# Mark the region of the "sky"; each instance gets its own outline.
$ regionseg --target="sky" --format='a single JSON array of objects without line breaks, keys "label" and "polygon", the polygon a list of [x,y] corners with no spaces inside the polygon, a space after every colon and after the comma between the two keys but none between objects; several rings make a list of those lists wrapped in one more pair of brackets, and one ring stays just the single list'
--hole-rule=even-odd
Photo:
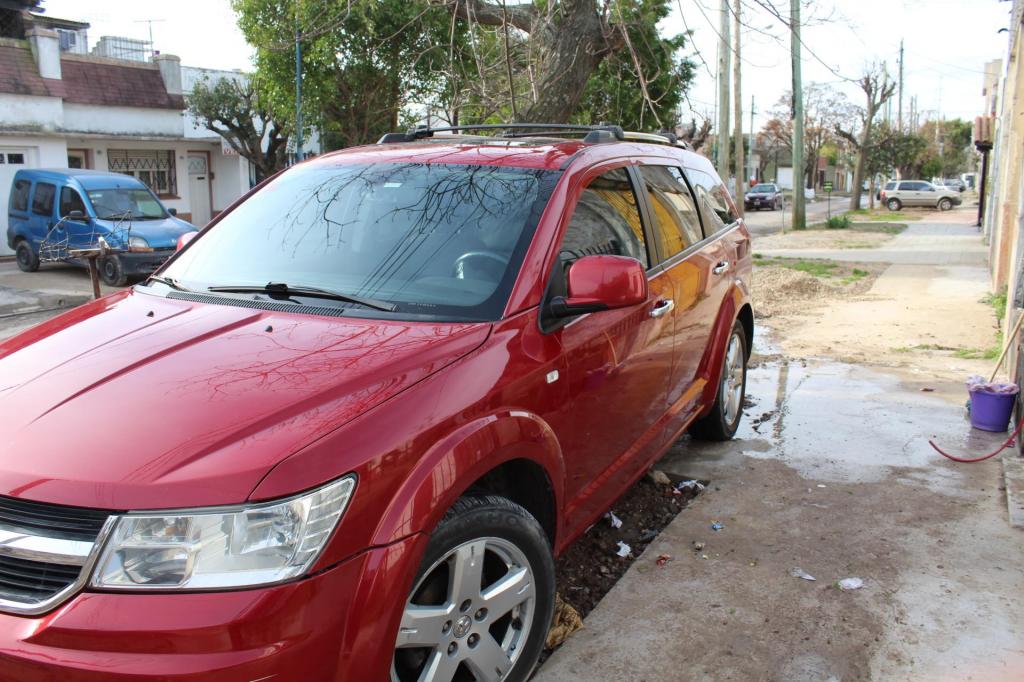
[{"label": "sky", "polygon": [[[802,69],[804,82],[828,83],[845,92],[854,103],[862,104],[863,95],[850,79],[856,79],[868,63],[885,61],[895,76],[900,40],[905,40],[904,111],[909,112],[910,96],[917,96],[923,119],[930,116],[971,119],[982,111],[982,80],[985,61],[1006,56],[1007,34],[996,31],[1007,26],[1011,2],[992,0],[805,0]],[[103,34],[148,39],[151,27],[155,49],[181,57],[184,65],[225,69],[250,68],[252,51],[237,28],[229,0],[176,0],[169,2],[118,0],[43,0],[46,13],[56,17],[88,21],[90,44],[94,44]],[[742,33],[742,89],[745,129],[749,128],[750,98],[755,100],[755,127],[759,129],[790,83],[789,37],[779,20],[757,5],[759,0],[741,0],[745,28]],[[715,115],[719,0],[670,0],[674,11],[660,26],[664,34],[694,31],[692,45],[697,74],[688,101],[699,117]],[[788,8],[788,0],[769,0],[777,7]]]}]

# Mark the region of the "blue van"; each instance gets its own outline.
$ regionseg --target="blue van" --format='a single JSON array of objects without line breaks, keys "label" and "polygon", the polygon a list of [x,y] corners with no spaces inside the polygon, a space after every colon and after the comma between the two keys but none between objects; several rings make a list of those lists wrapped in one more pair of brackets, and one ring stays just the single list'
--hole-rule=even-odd
[{"label": "blue van", "polygon": [[101,277],[107,285],[122,287],[130,276],[143,276],[153,273],[174,251],[180,236],[197,228],[177,218],[173,209],[167,210],[156,196],[138,179],[124,174],[82,169],[25,169],[15,173],[9,201],[7,243],[15,252],[18,265],[24,272],[33,272],[39,269],[41,251],[45,260],[58,259],[84,266],[81,262],[66,257],[67,249],[95,247],[101,236],[115,252],[98,262]]}]

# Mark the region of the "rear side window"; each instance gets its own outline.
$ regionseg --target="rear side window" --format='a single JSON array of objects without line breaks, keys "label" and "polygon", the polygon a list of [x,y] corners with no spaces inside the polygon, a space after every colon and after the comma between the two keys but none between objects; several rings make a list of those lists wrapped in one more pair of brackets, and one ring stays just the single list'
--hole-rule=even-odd
[{"label": "rear side window", "polygon": [[674,167],[660,166],[641,166],[640,171],[645,183],[649,199],[653,212],[665,259],[670,258],[702,240],[703,236],[697,208],[680,170]]},{"label": "rear side window", "polygon": [[926,189],[927,185],[922,182],[903,182],[899,188],[903,191],[921,191]]},{"label": "rear side window", "polygon": [[61,188],[60,203],[60,216],[65,217],[69,215],[72,211],[81,211],[84,215],[85,211],[84,203],[78,192],[72,188],[68,187]]},{"label": "rear side window", "polygon": [[559,254],[565,268],[580,257],[592,255],[618,255],[636,258],[646,267],[650,266],[636,198],[628,174],[624,168],[609,171],[591,181],[582,192],[563,240]]},{"label": "rear side window", "polygon": [[738,218],[731,208],[727,190],[719,179],[706,172],[687,168],[687,173],[696,194],[704,215],[705,236],[710,236],[735,222]]},{"label": "rear side window", "polygon": [[12,210],[23,212],[28,210],[29,193],[31,185],[31,182],[27,180],[19,180],[15,182],[11,195],[11,200],[10,205]]},{"label": "rear side window", "polygon": [[32,204],[32,210],[35,214],[52,217],[56,192],[56,186],[48,183],[37,183],[35,189]]}]

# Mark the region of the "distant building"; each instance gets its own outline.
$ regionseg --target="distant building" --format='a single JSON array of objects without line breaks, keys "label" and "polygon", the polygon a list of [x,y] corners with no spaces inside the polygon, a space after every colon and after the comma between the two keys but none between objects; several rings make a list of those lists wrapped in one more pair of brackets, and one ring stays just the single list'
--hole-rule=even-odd
[{"label": "distant building", "polygon": [[[252,186],[252,164],[225,145],[219,135],[197,125],[186,111],[184,97],[198,79],[246,78],[237,72],[182,67],[178,56],[149,53],[148,42],[103,36],[92,53],[87,52],[89,24],[20,12],[18,29],[22,38],[0,37],[0,233],[5,233],[10,186],[15,171],[24,167],[93,168],[130,174],[142,180],[182,218],[202,226]],[[11,252],[0,238],[0,256]]]}]

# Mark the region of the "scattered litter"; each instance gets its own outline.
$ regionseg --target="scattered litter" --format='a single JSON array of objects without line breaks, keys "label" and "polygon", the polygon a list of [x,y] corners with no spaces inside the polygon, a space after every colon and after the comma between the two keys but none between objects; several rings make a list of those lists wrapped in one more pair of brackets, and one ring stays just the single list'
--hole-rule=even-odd
[{"label": "scattered litter", "polygon": [[621,541],[618,541],[618,551],[615,553],[620,557],[627,557],[631,552],[631,547],[627,544]]},{"label": "scattered litter", "polygon": [[696,551],[700,551],[704,549],[706,543],[698,541],[694,541],[693,544],[694,548]]},{"label": "scattered litter", "polygon": [[933,392],[936,390],[933,388],[928,387],[924,387],[919,390],[922,392]]},{"label": "scattered litter", "polygon": [[650,480],[657,485],[672,486],[671,481],[665,473],[659,470],[652,469],[648,474]]},{"label": "scattered litter", "polygon": [[820,488],[825,488],[828,487],[824,484],[817,484],[817,487]]},{"label": "scattered litter", "polygon": [[695,489],[699,492],[704,490],[705,486],[697,480],[688,480],[679,483],[675,489],[679,491]]},{"label": "scattered litter", "polygon": [[709,558],[707,554],[703,554],[702,557],[703,560],[707,560]]},{"label": "scattered litter", "polygon": [[658,531],[651,529],[642,529],[640,536],[640,542],[644,543],[649,542],[654,539],[658,535]]},{"label": "scattered litter", "polygon": [[658,566],[663,566],[667,563],[674,560],[673,556],[666,554],[660,554],[657,559],[656,562]]},{"label": "scattered litter", "polygon": [[711,525],[712,530],[716,531],[720,531],[725,527],[720,522],[713,522]]},{"label": "scattered litter", "polygon": [[616,529],[621,527],[623,524],[622,520],[612,511],[608,511],[604,516],[609,522],[612,527]]},{"label": "scattered litter", "polygon": [[583,627],[583,621],[576,609],[563,600],[560,595],[556,593],[554,611],[551,626],[547,634],[545,648],[552,649],[562,644],[573,632]]},{"label": "scattered litter", "polygon": [[802,579],[808,581],[816,581],[816,578],[806,572],[802,568],[797,567],[792,569],[790,573],[791,576]]},{"label": "scattered litter", "polygon": [[848,591],[856,590],[862,588],[864,584],[863,579],[855,577],[853,578],[849,578],[838,581],[837,585],[841,590]]}]

